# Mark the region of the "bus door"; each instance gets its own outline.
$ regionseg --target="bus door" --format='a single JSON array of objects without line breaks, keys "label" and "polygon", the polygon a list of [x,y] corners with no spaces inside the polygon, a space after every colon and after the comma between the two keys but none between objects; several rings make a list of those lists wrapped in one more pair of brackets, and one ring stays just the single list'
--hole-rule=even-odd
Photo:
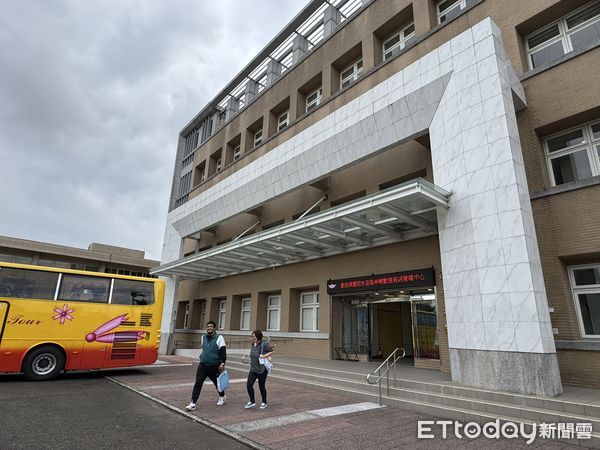
[{"label": "bus door", "polygon": [[4,301],[0,301],[0,344],[1,344],[2,339],[6,322],[8,316],[9,306],[10,306],[8,302]]}]

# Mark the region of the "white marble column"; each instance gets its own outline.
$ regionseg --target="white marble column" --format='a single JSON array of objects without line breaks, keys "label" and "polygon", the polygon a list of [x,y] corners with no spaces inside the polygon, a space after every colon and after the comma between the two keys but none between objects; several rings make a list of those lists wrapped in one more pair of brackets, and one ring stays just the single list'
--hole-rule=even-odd
[{"label": "white marble column", "polygon": [[435,184],[452,192],[449,210],[438,210],[439,229],[452,373],[453,379],[472,385],[531,394],[554,396],[562,391],[530,200],[516,120],[513,96],[525,101],[523,91],[503,49],[499,30],[491,20],[487,19],[438,48],[438,65],[452,67],[452,75],[430,127],[432,161]]},{"label": "white marble column", "polygon": [[161,324],[161,337],[159,349],[159,354],[171,354],[173,347],[173,334],[175,322],[175,313],[177,305],[177,294],[179,278],[178,276],[173,276],[172,278],[166,277],[160,277],[165,283],[164,301]]}]

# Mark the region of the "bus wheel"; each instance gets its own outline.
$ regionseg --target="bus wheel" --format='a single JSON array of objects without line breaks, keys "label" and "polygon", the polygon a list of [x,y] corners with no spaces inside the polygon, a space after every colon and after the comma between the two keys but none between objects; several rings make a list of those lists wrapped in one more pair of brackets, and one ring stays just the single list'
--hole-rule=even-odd
[{"label": "bus wheel", "polygon": [[23,364],[23,371],[26,378],[31,381],[45,381],[54,379],[64,368],[65,364],[65,357],[62,351],[58,348],[54,346],[41,346],[29,352],[26,357]]}]

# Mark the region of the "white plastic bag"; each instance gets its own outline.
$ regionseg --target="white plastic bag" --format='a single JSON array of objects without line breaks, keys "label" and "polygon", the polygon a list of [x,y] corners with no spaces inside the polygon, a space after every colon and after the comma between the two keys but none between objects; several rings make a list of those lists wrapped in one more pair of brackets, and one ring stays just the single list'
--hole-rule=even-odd
[{"label": "white plastic bag", "polygon": [[273,366],[272,362],[271,362],[270,358],[259,358],[259,361],[261,365],[264,365],[268,373],[271,373]]},{"label": "white plastic bag", "polygon": [[225,369],[217,378],[217,388],[219,392],[222,392],[226,390],[229,386],[229,378],[228,373]]}]

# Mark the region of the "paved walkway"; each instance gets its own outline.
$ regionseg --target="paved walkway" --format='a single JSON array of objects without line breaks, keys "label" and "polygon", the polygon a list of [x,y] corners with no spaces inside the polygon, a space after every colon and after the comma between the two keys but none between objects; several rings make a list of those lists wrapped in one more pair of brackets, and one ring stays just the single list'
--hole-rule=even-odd
[{"label": "paved walkway", "polygon": [[[417,439],[417,421],[422,420],[435,420],[436,418],[405,410],[359,401],[350,395],[328,394],[303,387],[280,383],[275,379],[267,381],[269,407],[263,410],[256,408],[247,410],[242,407],[248,400],[245,383],[248,372],[229,369],[231,385],[227,392],[227,400],[224,406],[216,406],[218,396],[214,387],[207,379],[197,404],[198,409],[191,414],[184,409],[189,400],[197,366],[196,362],[190,358],[161,356],[159,363],[150,367],[114,370],[105,373],[107,377],[159,402],[169,408],[230,435],[254,448],[289,449],[337,449],[360,448],[387,449],[410,448],[498,448],[543,448],[548,449],[581,448],[537,438],[531,445],[527,445],[524,439],[488,439],[481,437],[474,439],[459,439],[452,434],[447,439]],[[434,371],[426,371],[427,375],[441,382],[446,375]],[[366,366],[349,363],[348,370],[365,370]],[[256,399],[260,403],[260,394],[256,383]],[[433,428],[437,435],[441,435],[441,428]]]}]

